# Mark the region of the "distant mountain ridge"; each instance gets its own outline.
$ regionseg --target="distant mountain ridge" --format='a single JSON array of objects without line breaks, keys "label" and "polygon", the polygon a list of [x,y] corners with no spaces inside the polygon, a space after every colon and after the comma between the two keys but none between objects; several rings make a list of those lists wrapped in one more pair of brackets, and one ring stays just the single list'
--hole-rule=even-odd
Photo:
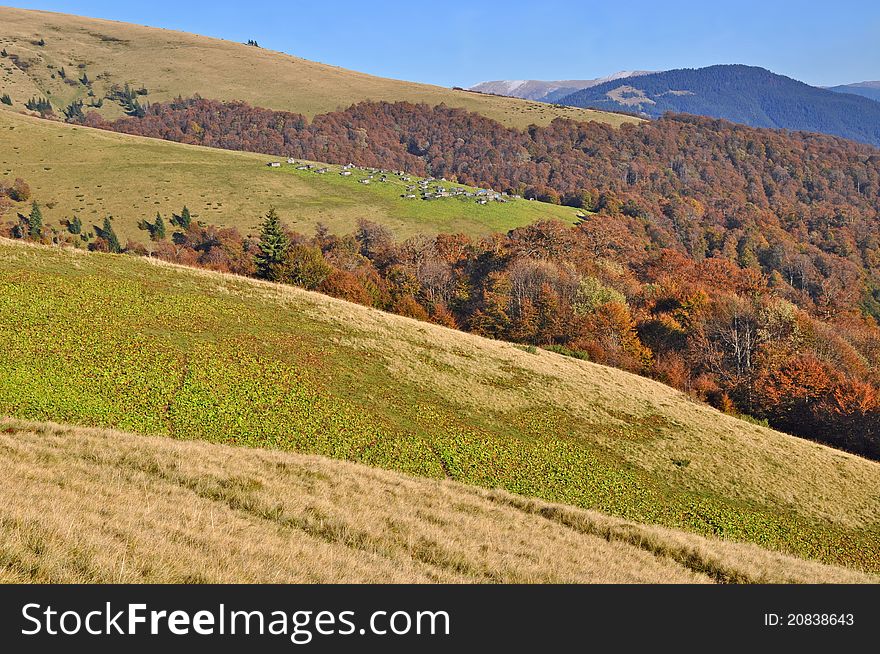
[{"label": "distant mountain ridge", "polygon": [[[686,113],[724,119],[756,127],[781,128],[831,134],[880,147],[880,103],[856,94],[851,90],[842,93],[815,87],[761,68],[742,65],[719,65],[696,69],[679,69],[610,81],[577,91],[560,99],[560,103],[578,107],[637,113],[646,117],[656,118],[667,112]],[[855,85],[862,89],[874,87]]]},{"label": "distant mountain ridge", "polygon": [[862,82],[831,87],[827,87],[828,90],[838,93],[846,93],[858,95],[880,102],[880,81],[866,81]]},{"label": "distant mountain ridge", "polygon": [[483,82],[473,86],[469,90],[492,94],[507,96],[552,103],[561,98],[583,89],[592,87],[607,82],[650,73],[652,71],[621,71],[601,78],[582,80],[559,80],[553,81],[531,80],[500,80]]}]

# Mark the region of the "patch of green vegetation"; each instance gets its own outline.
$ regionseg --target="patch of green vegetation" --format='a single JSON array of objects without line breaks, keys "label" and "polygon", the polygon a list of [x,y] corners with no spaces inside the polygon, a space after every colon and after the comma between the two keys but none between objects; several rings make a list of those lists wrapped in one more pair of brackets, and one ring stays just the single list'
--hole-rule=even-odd
[{"label": "patch of green vegetation", "polygon": [[[295,176],[319,192],[313,199],[315,208],[341,208],[366,203],[382,208],[383,212],[411,225],[425,225],[430,229],[435,225],[442,225],[447,233],[473,233],[473,224],[478,224],[493,232],[502,232],[543,219],[557,219],[574,224],[577,220],[577,209],[509,197],[503,202],[490,201],[478,205],[478,195],[423,199],[417,186],[421,178],[409,175],[410,181],[404,181],[397,175],[389,173],[385,182],[380,181],[381,173],[371,175],[362,169],[354,169],[349,177],[340,175],[340,167],[321,164],[328,171],[322,175],[311,170],[301,170],[295,165],[283,164],[282,168],[274,172]],[[429,188],[433,194],[439,186],[448,190],[459,188],[468,193],[476,193],[477,188],[446,181],[430,183]],[[368,180],[370,184],[363,184],[360,180]]]},{"label": "patch of green vegetation", "polygon": [[576,350],[560,345],[546,345],[541,348],[555,353],[577,359],[587,361],[589,361],[589,357],[587,353],[582,351]]},{"label": "patch of green vegetation", "polygon": [[762,419],[746,414],[737,414],[736,417],[748,423],[764,427],[769,427],[769,421],[766,419]]},{"label": "patch of green vegetation", "polygon": [[[89,255],[0,244],[0,339],[5,344],[0,361],[0,415],[122,429],[181,438],[320,454],[430,477],[440,477],[599,510],[641,522],[653,523],[754,543],[811,558],[877,571],[878,532],[820,521],[752,499],[689,489],[668,476],[633,465],[595,436],[653,439],[674,426],[664,416],[615,414],[621,425],[591,424],[555,407],[466,409],[431,384],[403,380],[369,347],[370,328],[350,319],[329,317],[299,294],[278,301],[246,280],[182,271],[123,256]],[[524,371],[506,370],[518,390],[531,383]],[[671,463],[681,472],[689,464],[682,459]],[[347,305],[336,305],[352,311],[369,311]]]}]

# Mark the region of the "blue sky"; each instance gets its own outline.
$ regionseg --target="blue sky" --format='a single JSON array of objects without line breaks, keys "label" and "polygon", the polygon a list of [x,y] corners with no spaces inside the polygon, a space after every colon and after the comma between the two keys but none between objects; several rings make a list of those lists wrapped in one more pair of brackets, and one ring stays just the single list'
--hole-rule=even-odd
[{"label": "blue sky", "polygon": [[664,2],[555,0],[492,2],[448,0],[442,3],[369,0],[203,1],[148,0],[129,4],[115,0],[93,0],[33,2],[10,0],[15,6],[65,12],[182,30],[238,41],[255,38],[262,46],[314,60],[379,75],[451,86],[466,86],[489,79],[573,79],[599,77],[619,70],[697,67],[719,63],[755,64],[818,86],[880,79],[880,1],[844,0],[828,2],[668,0]]}]

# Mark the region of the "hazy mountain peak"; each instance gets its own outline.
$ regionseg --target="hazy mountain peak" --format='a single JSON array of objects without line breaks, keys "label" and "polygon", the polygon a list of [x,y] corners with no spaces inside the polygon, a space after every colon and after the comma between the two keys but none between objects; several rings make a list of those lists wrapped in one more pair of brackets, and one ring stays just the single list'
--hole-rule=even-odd
[{"label": "hazy mountain peak", "polygon": [[539,80],[499,80],[482,82],[471,87],[470,90],[491,94],[511,96],[525,99],[552,102],[565,95],[610,81],[622,79],[635,76],[648,74],[652,71],[620,71],[605,77],[592,79],[547,81]]},{"label": "hazy mountain peak", "polygon": [[829,90],[838,93],[847,93],[862,96],[880,102],[880,81],[864,81],[860,82],[830,87],[826,90]]}]

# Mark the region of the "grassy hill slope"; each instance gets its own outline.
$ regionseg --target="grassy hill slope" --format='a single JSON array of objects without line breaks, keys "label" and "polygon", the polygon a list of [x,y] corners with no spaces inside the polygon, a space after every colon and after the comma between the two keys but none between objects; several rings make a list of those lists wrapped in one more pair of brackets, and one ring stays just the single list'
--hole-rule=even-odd
[{"label": "grassy hill slope", "polygon": [[[84,70],[93,81],[96,94],[101,97],[113,84],[143,86],[150,92],[144,100],[158,101],[196,94],[219,100],[243,100],[257,106],[302,113],[308,116],[343,108],[362,100],[404,100],[435,105],[442,103],[484,114],[509,126],[524,127],[530,124],[545,124],[560,116],[580,120],[595,120],[616,125],[634,120],[629,117],[599,111],[560,107],[513,98],[490,96],[435,86],[381,78],[241,44],[180,32],[62,14],[0,7],[0,46],[21,58],[28,70],[23,71],[8,59],[0,59],[0,92],[10,93],[19,111],[29,97],[49,94],[57,109],[86,95],[84,86],[67,84],[57,73],[63,66],[69,78],[78,79]],[[108,101],[102,109],[108,116],[120,115],[119,107]]]},{"label": "grassy hill slope", "polygon": [[197,219],[221,226],[235,226],[246,232],[256,226],[270,206],[275,206],[289,226],[309,234],[317,222],[324,222],[335,234],[350,231],[360,217],[386,224],[399,238],[419,233],[462,232],[477,236],[507,230],[546,218],[574,221],[575,209],[522,200],[483,206],[455,198],[432,201],[402,199],[403,185],[357,184],[357,175],[346,179],[336,174],[320,175],[286,166],[281,171],[264,165],[275,157],[192,146],[114,133],[13,114],[0,111],[0,179],[11,183],[16,176],[27,180],[51,225],[75,214],[88,226],[100,223],[108,213],[116,217],[115,228],[122,239],[146,240],[146,234],[135,227],[141,218],[151,219],[158,210],[167,217],[187,204]]},{"label": "grassy hill slope", "polygon": [[880,542],[880,464],[725,416],[655,381],[540,350],[533,354],[511,345],[388,314],[293,288],[155,263],[145,259],[60,250],[3,242],[0,247],[0,415],[124,429],[143,433],[319,454],[429,477],[444,478],[598,510],[630,520],[745,541],[824,562],[877,571]]},{"label": "grassy hill slope", "polygon": [[634,524],[600,514],[444,481],[421,479],[326,458],[149,437],[124,433],[0,419],[0,445],[5,471],[0,482],[0,581],[69,583],[212,582],[416,582],[591,583],[824,582],[877,582],[875,577],[768,552],[752,545],[737,545],[654,527]]}]

